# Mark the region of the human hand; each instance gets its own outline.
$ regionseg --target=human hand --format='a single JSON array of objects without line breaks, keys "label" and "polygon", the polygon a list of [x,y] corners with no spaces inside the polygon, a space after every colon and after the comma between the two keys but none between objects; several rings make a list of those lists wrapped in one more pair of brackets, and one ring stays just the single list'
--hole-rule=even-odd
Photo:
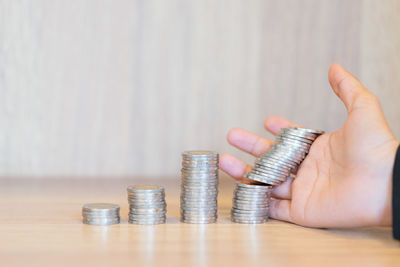
[{"label": "human hand", "polygon": [[[270,208],[270,217],[310,227],[351,227],[377,225],[391,225],[392,221],[391,197],[392,189],[392,171],[396,152],[399,142],[392,133],[385,118],[378,99],[371,93],[353,76],[345,70],[338,64],[333,64],[329,71],[329,80],[332,88],[336,94],[344,103],[348,112],[347,119],[341,128],[335,132],[323,134],[314,142],[308,155],[300,166],[295,179],[290,178],[282,184],[274,188]],[[273,142],[237,127],[229,131],[227,138],[230,144],[257,157],[267,150]],[[252,168],[230,154],[223,154],[220,159],[220,168],[238,180],[242,179],[245,172]],[[264,123],[266,129],[274,135],[282,128],[297,125],[283,118],[271,116]]]}]

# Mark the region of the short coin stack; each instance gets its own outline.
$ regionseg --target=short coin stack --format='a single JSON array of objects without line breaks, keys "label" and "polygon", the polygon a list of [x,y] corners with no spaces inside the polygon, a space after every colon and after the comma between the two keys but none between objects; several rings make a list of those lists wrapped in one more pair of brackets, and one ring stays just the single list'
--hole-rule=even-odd
[{"label": "short coin stack", "polygon": [[233,206],[231,212],[231,220],[236,223],[257,224],[266,222],[268,220],[269,204],[270,197],[272,186],[260,183],[254,182],[253,184],[249,184],[237,183],[234,192],[233,202]]},{"label": "short coin stack", "polygon": [[165,223],[166,219],[166,211],[165,192],[163,187],[154,185],[137,185],[133,186],[129,186],[127,189],[128,194],[129,210],[129,223],[136,224],[161,224]]},{"label": "short coin stack", "polygon": [[82,209],[83,223],[93,225],[107,225],[118,224],[120,221],[120,214],[119,216],[120,209],[119,205],[108,203],[91,203],[83,205]]},{"label": "short coin stack", "polygon": [[217,219],[217,207],[218,185],[218,168],[219,156],[217,153],[210,151],[186,151],[182,153],[182,168],[181,172],[182,176],[181,191],[181,221],[187,223],[214,223]]},{"label": "short coin stack", "polygon": [[291,172],[296,171],[298,167],[307,155],[312,144],[317,137],[323,133],[323,131],[294,127],[290,127],[288,128],[283,128],[277,135],[275,144],[271,145],[270,149],[263,153],[260,157],[256,159],[255,164],[251,171],[245,174],[245,177],[257,181],[271,185],[277,185],[285,181],[290,176]]}]

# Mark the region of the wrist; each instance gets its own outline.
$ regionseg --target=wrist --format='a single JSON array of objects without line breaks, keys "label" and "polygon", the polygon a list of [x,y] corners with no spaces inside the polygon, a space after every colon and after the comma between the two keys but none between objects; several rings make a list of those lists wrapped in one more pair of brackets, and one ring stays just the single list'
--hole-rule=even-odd
[{"label": "wrist", "polygon": [[395,162],[396,154],[400,144],[398,140],[394,139],[393,141],[388,144],[387,151],[387,157],[382,169],[383,175],[379,178],[382,178],[386,181],[383,183],[385,186],[384,195],[385,195],[381,213],[378,217],[377,225],[382,226],[391,226],[393,222],[393,194],[394,190],[393,185],[393,170]]}]

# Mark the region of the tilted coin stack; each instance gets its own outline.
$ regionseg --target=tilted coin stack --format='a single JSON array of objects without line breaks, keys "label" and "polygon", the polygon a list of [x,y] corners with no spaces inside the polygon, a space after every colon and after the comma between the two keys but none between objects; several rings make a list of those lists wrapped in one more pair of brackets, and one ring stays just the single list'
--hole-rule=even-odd
[{"label": "tilted coin stack", "polygon": [[120,209],[119,205],[108,203],[89,203],[84,205],[83,205],[82,209],[83,223],[93,225],[107,225],[118,224],[120,221]]},{"label": "tilted coin stack", "polygon": [[180,200],[181,206],[181,221],[187,223],[212,223],[216,222],[217,218],[218,176],[218,168],[219,156],[217,153],[210,151],[186,151],[182,153],[182,168],[181,173],[182,177],[181,188],[181,196]]},{"label": "tilted coin stack", "polygon": [[237,183],[234,192],[233,202],[233,206],[231,212],[231,218],[233,222],[240,223],[254,224],[263,223],[268,220],[269,204],[272,186],[267,185],[262,183],[246,184],[241,183]]},{"label": "tilted coin stack", "polygon": [[136,224],[161,224],[165,223],[166,219],[166,211],[165,192],[163,187],[154,185],[137,185],[133,186],[129,186],[127,189],[128,194],[129,210],[129,223]]},{"label": "tilted coin stack", "polygon": [[[249,179],[255,181],[268,185],[276,186],[286,181],[289,176],[298,169],[299,166],[307,155],[311,146],[318,136],[324,133],[323,131],[294,127],[282,128],[278,133],[274,144],[271,145],[269,149],[258,158],[257,158],[253,167],[250,172],[245,173],[244,177]],[[231,220],[235,221],[233,215]]]},{"label": "tilted coin stack", "polygon": [[264,153],[260,157],[256,159],[255,164],[251,171],[245,174],[247,178],[267,184],[272,185],[278,185],[284,182],[289,177],[292,172],[296,171],[298,167],[307,155],[312,144],[317,137],[323,133],[323,131],[302,128],[294,127],[282,128],[278,133],[274,144]]}]

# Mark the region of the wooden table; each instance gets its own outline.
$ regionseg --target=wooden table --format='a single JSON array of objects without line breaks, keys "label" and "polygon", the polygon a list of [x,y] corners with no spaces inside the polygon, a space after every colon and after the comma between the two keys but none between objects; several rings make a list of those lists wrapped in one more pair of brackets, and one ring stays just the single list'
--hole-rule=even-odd
[{"label": "wooden table", "polygon": [[[139,183],[137,179],[21,179],[5,179],[0,179],[0,266],[117,266],[183,266],[337,266],[341,265],[364,266],[379,266],[383,265],[400,266],[400,242],[392,240],[390,228],[378,228],[334,230],[311,229],[273,220],[263,225],[244,225],[231,223],[229,219],[229,211],[231,204],[233,182],[224,178],[220,184],[219,217],[218,223],[207,225],[192,225],[179,222],[179,180],[169,179],[145,180],[144,183],[164,185],[166,189],[168,208],[168,224],[152,226],[131,225],[127,223],[128,204],[126,198],[126,187],[134,182]],[[88,202],[113,202],[121,205],[122,224],[105,227],[85,225],[81,223],[81,206]]]}]

